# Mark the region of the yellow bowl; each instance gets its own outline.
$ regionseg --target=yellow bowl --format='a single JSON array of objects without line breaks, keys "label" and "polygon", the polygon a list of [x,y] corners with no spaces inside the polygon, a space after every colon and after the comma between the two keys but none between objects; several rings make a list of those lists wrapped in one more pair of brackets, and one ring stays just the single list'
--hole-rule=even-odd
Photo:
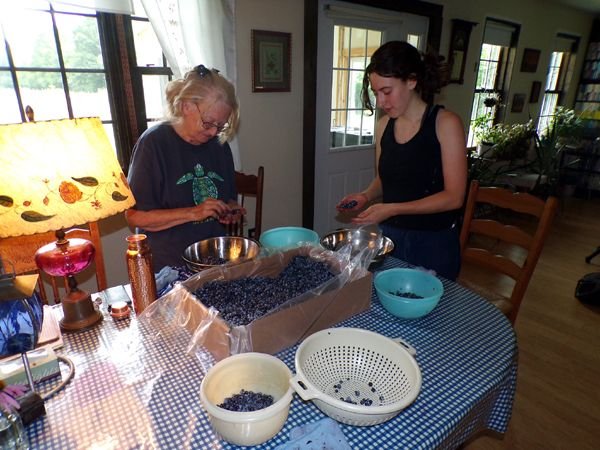
[{"label": "yellow bowl", "polygon": [[[202,382],[200,392],[201,400],[215,431],[226,441],[236,445],[249,446],[263,443],[275,436],[281,429],[287,419],[293,391],[289,383],[291,372],[283,362],[274,356],[262,353],[250,352],[227,357],[210,368]],[[227,398],[239,393],[243,390],[273,395],[274,403],[266,408],[249,412],[231,411],[217,406]]]}]

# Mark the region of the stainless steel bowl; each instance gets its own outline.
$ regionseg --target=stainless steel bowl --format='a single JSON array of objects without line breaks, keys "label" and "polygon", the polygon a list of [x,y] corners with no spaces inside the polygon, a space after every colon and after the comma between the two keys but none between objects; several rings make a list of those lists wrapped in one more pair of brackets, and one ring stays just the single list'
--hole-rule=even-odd
[{"label": "stainless steel bowl", "polygon": [[376,249],[376,253],[372,260],[371,264],[376,264],[382,262],[385,257],[394,250],[394,244],[392,240],[385,236],[380,235],[376,232],[362,229],[340,229],[331,232],[323,236],[320,241],[321,245],[326,249],[336,251],[348,244],[352,245],[350,254],[354,255],[365,248]]},{"label": "stainless steel bowl", "polygon": [[257,257],[260,252],[260,244],[255,240],[249,238],[236,236],[224,236],[206,239],[195,243],[189,246],[184,252],[182,257],[189,269],[196,272],[224,264],[241,262],[251,260]]}]

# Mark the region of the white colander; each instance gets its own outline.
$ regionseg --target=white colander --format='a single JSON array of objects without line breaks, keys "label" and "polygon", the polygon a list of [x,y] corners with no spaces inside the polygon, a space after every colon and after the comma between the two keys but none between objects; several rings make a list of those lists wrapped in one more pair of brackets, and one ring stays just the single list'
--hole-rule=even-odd
[{"label": "white colander", "polygon": [[303,341],[298,348],[295,355],[295,365],[296,373],[290,380],[291,385],[303,400],[312,400],[321,411],[338,422],[358,426],[375,425],[389,420],[414,401],[420,391],[422,378],[419,367],[413,356],[400,343],[374,332],[355,328],[330,328],[313,334]]}]

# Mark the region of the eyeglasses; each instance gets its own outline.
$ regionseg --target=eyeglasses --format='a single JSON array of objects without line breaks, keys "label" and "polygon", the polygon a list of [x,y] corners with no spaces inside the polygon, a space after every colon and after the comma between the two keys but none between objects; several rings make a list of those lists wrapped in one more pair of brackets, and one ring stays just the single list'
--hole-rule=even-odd
[{"label": "eyeglasses", "polygon": [[209,130],[213,128],[217,129],[217,133],[221,133],[223,132],[229,128],[229,123],[226,123],[222,125],[220,125],[210,122],[206,121],[202,118],[202,114],[198,106],[198,104],[194,103],[200,115],[200,120],[204,129]]}]

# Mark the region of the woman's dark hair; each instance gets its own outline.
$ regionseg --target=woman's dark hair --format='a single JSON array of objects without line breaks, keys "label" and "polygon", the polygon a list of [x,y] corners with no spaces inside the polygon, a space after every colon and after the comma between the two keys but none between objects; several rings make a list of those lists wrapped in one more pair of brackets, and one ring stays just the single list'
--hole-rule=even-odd
[{"label": "woman's dark hair", "polygon": [[361,95],[364,107],[372,113],[374,108],[369,95],[369,88],[370,84],[369,75],[375,73],[383,77],[394,77],[405,81],[410,80],[416,80],[416,91],[420,93],[422,97],[428,98],[438,91],[444,84],[441,78],[442,63],[441,58],[431,52],[423,55],[412,45],[403,41],[389,41],[378,48],[373,54],[363,76]]}]

